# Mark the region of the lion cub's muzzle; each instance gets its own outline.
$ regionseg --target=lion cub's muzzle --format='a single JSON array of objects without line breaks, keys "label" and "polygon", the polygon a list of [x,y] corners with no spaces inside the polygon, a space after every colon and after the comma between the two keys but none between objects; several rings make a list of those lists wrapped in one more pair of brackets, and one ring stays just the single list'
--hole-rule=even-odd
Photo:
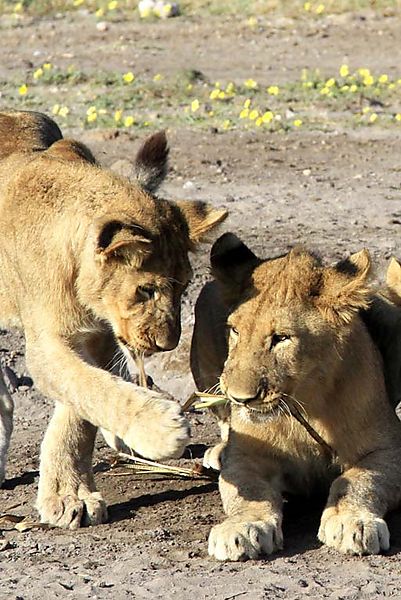
[{"label": "lion cub's muzzle", "polygon": [[230,385],[224,386],[226,395],[233,403],[244,406],[251,409],[256,409],[271,410],[276,407],[279,401],[279,395],[271,390],[269,388],[268,382],[266,378],[262,378],[260,381],[255,393],[252,395],[246,390],[235,389],[235,386],[230,387]]}]

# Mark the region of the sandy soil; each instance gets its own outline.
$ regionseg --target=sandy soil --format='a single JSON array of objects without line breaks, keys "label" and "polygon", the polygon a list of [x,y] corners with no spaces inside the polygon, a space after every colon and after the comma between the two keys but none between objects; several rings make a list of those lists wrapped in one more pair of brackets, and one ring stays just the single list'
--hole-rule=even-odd
[{"label": "sandy soil", "polygon": [[[207,481],[149,480],[108,470],[113,453],[99,436],[95,455],[96,479],[110,507],[110,523],[76,532],[54,530],[4,531],[0,541],[0,598],[30,600],[47,598],[152,599],[284,599],[317,598],[342,599],[401,598],[401,512],[389,516],[392,547],[386,555],[347,559],[320,545],[316,539],[321,503],[289,502],[285,517],[285,550],[266,560],[221,565],[207,557],[207,537],[211,526],[223,517],[216,484]],[[262,257],[284,251],[296,243],[304,243],[331,261],[366,246],[371,250],[380,280],[390,255],[400,253],[401,189],[400,139],[396,129],[363,129],[326,133],[299,131],[286,135],[234,131],[221,134],[180,129],[169,132],[172,171],[162,191],[166,197],[206,199],[232,211],[225,229],[236,231]],[[383,72],[396,72],[399,66],[394,44],[400,39],[401,21],[395,17],[383,18],[370,13],[334,17],[317,23],[272,21],[270,31],[244,33],[236,21],[222,18],[177,20],[156,24],[116,23],[104,34],[97,32],[90,17],[83,15],[55,20],[29,21],[17,29],[3,28],[0,38],[1,70],[3,76],[30,59],[39,47],[46,57],[63,62],[63,55],[73,53],[76,65],[137,65],[166,72],[188,64],[207,73],[212,79],[221,76],[236,78],[268,72],[276,81],[305,67],[334,70],[345,58]],[[17,373],[13,394],[16,405],[15,430],[11,446],[7,481],[0,491],[0,511],[32,515],[38,479],[39,446],[53,405],[33,387],[24,363],[24,339],[16,332],[0,332],[1,363]],[[183,401],[194,389],[187,364],[193,305],[201,286],[208,277],[208,250],[206,246],[193,259],[194,281],[184,300],[182,341],[176,351],[150,361],[149,368],[158,384]],[[68,131],[87,143],[107,167],[134,155],[139,140],[135,134],[93,131]],[[193,440],[187,456],[198,457],[217,437],[217,427],[209,414],[191,414]],[[188,457],[179,464],[191,464]]]}]

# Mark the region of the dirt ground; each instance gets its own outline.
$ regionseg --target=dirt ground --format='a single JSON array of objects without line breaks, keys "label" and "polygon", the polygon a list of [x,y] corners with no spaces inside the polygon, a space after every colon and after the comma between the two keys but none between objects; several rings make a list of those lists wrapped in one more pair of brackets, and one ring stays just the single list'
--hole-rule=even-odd
[{"label": "dirt ground", "polygon": [[[223,517],[215,482],[146,479],[108,469],[114,454],[99,435],[95,457],[97,483],[109,505],[110,523],[76,532],[55,530],[5,531],[0,539],[0,598],[32,600],[48,598],[95,599],[193,599],[240,600],[317,598],[342,599],[401,598],[401,511],[389,516],[392,550],[381,556],[357,558],[343,557],[319,544],[316,537],[322,503],[292,501],[287,505],[284,524],[285,550],[268,559],[221,565],[207,556],[207,537],[211,526]],[[277,254],[300,242],[321,253],[328,262],[365,247],[371,250],[376,266],[376,279],[381,280],[390,255],[400,255],[401,193],[400,129],[380,127],[351,129],[338,128],[326,133],[301,128],[286,134],[238,130],[221,133],[181,128],[168,131],[171,148],[171,172],[162,190],[165,197],[203,199],[228,208],[231,215],[223,229],[237,232],[261,256]],[[105,34],[96,30],[90,16],[83,14],[56,19],[28,20],[16,28],[0,27],[0,72],[3,77],[24,65],[39,47],[45,59],[61,64],[71,52],[77,65],[111,67],[121,64],[166,72],[190,66],[206,73],[211,79],[248,77],[250,72],[257,78],[267,72],[277,83],[305,67],[333,70],[346,59],[382,72],[396,73],[399,66],[400,17],[370,13],[341,15],[316,22],[272,20],[270,29],[240,34],[239,21],[225,17],[178,19],[142,25],[135,22],[115,22]],[[13,394],[16,405],[15,429],[9,456],[8,478],[0,492],[0,511],[26,515],[34,514],[33,508],[38,481],[39,447],[53,404],[33,387],[24,363],[24,342],[18,332],[0,331],[1,363],[17,373]],[[208,245],[193,257],[194,280],[184,300],[182,341],[176,351],[149,360],[149,369],[159,386],[172,392],[179,400],[185,400],[194,388],[189,370],[188,357],[194,301],[208,275]],[[102,130],[67,131],[88,144],[106,167],[134,156],[140,133]],[[218,438],[216,424],[208,414],[191,413],[192,441],[187,458],[178,462],[188,464]]]}]

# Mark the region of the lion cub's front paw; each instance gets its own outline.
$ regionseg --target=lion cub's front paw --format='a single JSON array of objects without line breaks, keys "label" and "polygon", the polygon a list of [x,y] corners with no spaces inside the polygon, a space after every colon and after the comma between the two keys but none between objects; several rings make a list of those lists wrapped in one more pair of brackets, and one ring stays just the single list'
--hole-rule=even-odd
[{"label": "lion cub's front paw", "polygon": [[343,553],[359,555],[370,554],[377,554],[382,550],[388,550],[390,546],[389,539],[389,531],[387,525],[384,520],[369,513],[365,512],[360,513],[348,511],[343,511],[339,510],[335,507],[325,509],[323,513],[319,530],[318,535],[319,540],[327,545],[336,549]]},{"label": "lion cub's front paw", "polygon": [[123,435],[118,434],[126,445],[134,450],[144,457],[155,460],[170,458],[178,458],[182,455],[189,440],[190,430],[188,422],[182,414],[180,405],[176,402],[163,399],[160,394],[151,392],[152,396],[141,411],[133,418],[132,422]]},{"label": "lion cub's front paw", "polygon": [[99,492],[88,493],[81,500],[76,494],[64,495],[54,494],[38,499],[36,506],[39,512],[41,522],[50,524],[58,527],[75,530],[82,526],[96,525],[107,521],[107,510],[106,505]]},{"label": "lion cub's front paw", "polygon": [[234,517],[229,518],[221,524],[213,527],[210,533],[209,538],[208,550],[209,554],[219,560],[229,560],[234,561],[250,559],[255,559],[263,555],[268,555],[283,547],[283,539],[280,518],[272,516],[269,521],[247,521]]}]

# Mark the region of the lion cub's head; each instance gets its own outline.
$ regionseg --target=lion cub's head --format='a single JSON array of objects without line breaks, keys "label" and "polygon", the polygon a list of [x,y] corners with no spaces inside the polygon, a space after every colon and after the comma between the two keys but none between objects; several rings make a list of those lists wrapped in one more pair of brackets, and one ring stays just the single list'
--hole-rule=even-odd
[{"label": "lion cub's head", "polygon": [[350,334],[359,309],[367,306],[370,294],[366,281],[370,266],[369,254],[365,249],[332,267],[324,267],[317,257],[303,249],[293,249],[286,255],[270,260],[260,260],[233,234],[228,233],[219,238],[212,248],[211,261],[214,275],[221,284],[224,301],[233,308],[228,320],[229,352],[221,378],[221,387],[232,401],[246,407],[247,416],[254,416],[259,419],[272,416],[279,410],[280,400],[290,397],[303,401],[322,385],[325,390],[330,385],[341,357],[342,346]]},{"label": "lion cub's head", "polygon": [[[227,215],[226,210],[218,210],[203,202],[170,202],[157,197],[154,193],[165,174],[168,150],[165,134],[160,132],[147,139],[136,157],[135,172],[137,184],[95,166],[81,166],[86,170],[80,184],[80,196],[88,199],[91,215],[83,250],[77,285],[81,302],[99,318],[110,324],[122,348],[134,354],[148,356],[155,352],[176,348],[180,335],[180,305],[181,297],[189,282],[192,273],[188,255]],[[49,149],[55,154],[57,144]]]}]

